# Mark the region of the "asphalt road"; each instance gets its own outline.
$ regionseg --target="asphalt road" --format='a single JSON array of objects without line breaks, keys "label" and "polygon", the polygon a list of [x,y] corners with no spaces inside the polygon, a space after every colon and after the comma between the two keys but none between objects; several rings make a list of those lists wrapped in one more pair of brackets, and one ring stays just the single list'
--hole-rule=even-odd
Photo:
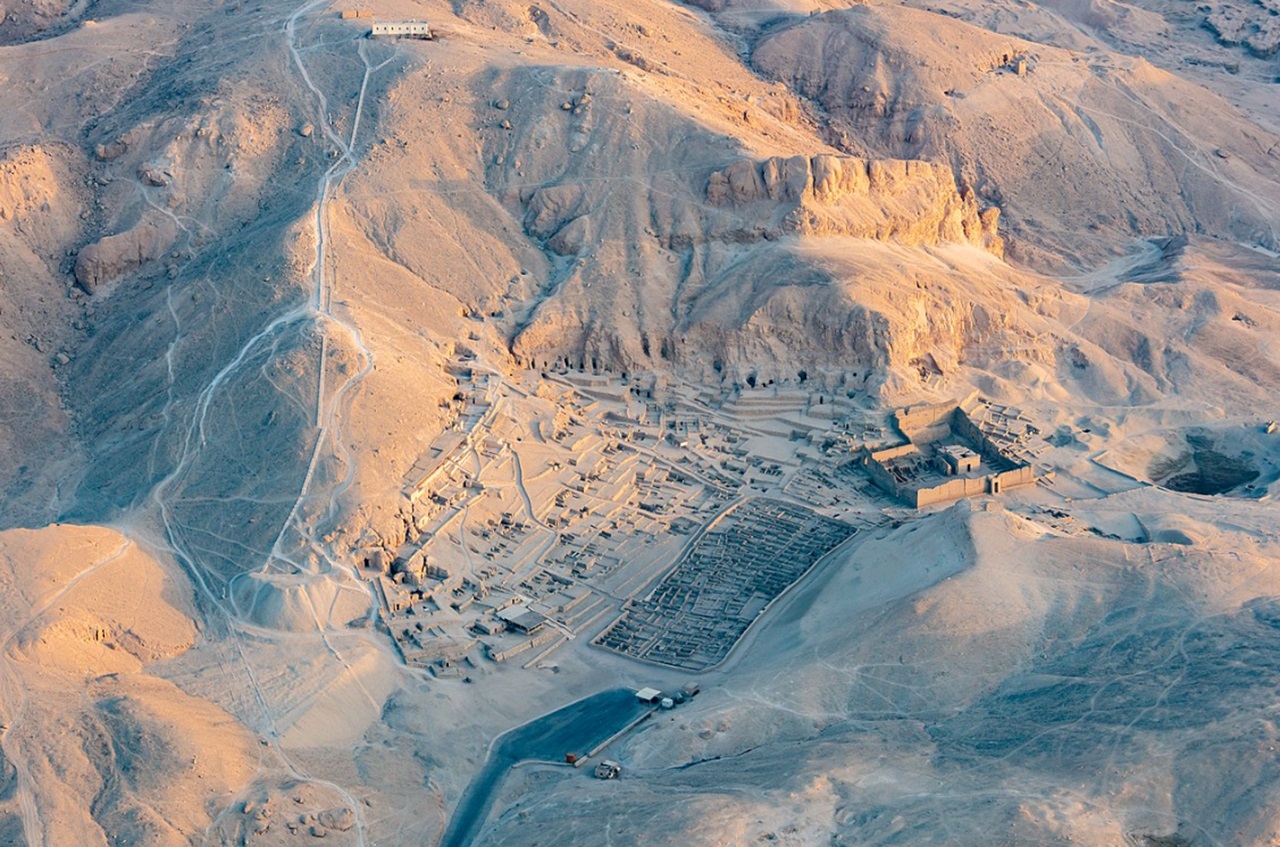
[{"label": "asphalt road", "polygon": [[498,737],[492,746],[488,758],[458,802],[439,847],[469,847],[485,822],[502,780],[513,765],[521,761],[536,760],[563,762],[566,753],[585,754],[652,708],[638,701],[633,690],[620,688],[599,693],[578,701],[509,731]]}]

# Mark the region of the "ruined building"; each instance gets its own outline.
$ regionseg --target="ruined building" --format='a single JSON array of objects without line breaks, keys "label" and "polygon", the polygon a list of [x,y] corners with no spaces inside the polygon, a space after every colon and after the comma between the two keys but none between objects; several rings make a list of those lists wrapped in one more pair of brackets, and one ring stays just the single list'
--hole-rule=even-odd
[{"label": "ruined building", "polygon": [[971,399],[963,403],[921,404],[898,410],[893,417],[905,440],[903,444],[864,453],[863,459],[866,469],[877,486],[907,504],[917,508],[970,496],[1000,493],[1004,490],[1036,482],[1032,464],[1004,451],[972,418],[966,408]]}]

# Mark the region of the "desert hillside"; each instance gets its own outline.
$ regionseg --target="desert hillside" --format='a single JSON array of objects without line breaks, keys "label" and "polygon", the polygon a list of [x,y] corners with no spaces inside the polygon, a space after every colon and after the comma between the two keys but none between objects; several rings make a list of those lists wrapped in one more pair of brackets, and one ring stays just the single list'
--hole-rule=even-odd
[{"label": "desert hillside", "polygon": [[0,845],[580,844],[951,844],[1264,845],[1280,839],[1274,693],[1280,542],[1272,512],[1280,473],[1280,28],[1273,0],[840,1],[836,0],[407,0],[130,3],[0,2],[0,795]]}]

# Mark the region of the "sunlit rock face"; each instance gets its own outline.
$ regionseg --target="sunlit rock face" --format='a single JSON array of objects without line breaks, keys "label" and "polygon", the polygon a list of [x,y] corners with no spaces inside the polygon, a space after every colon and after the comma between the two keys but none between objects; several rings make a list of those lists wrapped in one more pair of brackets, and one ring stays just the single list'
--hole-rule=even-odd
[{"label": "sunlit rock face", "polygon": [[[1001,206],[1020,261],[1053,268],[1061,259],[1096,261],[1135,236],[1194,232],[1275,246],[1275,231],[1268,219],[1275,202],[1274,192],[1253,193],[1251,187],[1273,164],[1274,138],[1254,144],[1250,119],[1219,98],[1142,59],[1027,40],[940,15],[888,5],[871,5],[819,15],[764,38],[753,54],[754,64],[820,103],[850,146],[877,154],[946,161],[983,199]],[[1194,117],[1187,108],[1193,101],[1201,111]],[[1008,21],[1000,29],[1020,29]]]}]

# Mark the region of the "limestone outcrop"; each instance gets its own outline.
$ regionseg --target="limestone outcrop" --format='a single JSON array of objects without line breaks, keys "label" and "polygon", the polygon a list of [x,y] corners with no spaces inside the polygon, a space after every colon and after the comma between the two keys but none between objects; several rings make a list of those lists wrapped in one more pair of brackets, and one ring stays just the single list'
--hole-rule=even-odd
[{"label": "limestone outcrop", "polygon": [[70,150],[61,146],[50,148],[34,145],[21,145],[0,153],[0,232],[23,243],[27,250],[46,258],[60,252],[75,239],[79,228],[77,213],[84,202],[82,189],[76,184],[78,164]]},{"label": "limestone outcrop", "polygon": [[1280,203],[1272,179],[1280,137],[1251,123],[1222,98],[1139,59],[1120,60],[1102,53],[1081,53],[982,29],[948,16],[891,4],[871,4],[813,15],[762,37],[751,56],[755,68],[812,99],[825,114],[838,144],[872,158],[907,158],[951,163],[957,180],[1002,209],[1002,232],[1012,259],[1051,271],[1107,260],[1136,237],[1202,234],[1275,248],[1278,239],[1273,221]]},{"label": "limestone outcrop", "polygon": [[[46,141],[39,144],[18,144],[0,150],[0,363],[0,410],[0,514],[6,521],[17,522],[48,520],[57,487],[64,484],[80,451],[69,434],[69,422],[61,404],[54,369],[68,364],[73,323],[84,318],[74,298],[67,297],[64,259],[81,237],[81,214],[88,199],[83,180],[84,158],[72,145]],[[12,503],[9,492],[21,492],[29,498],[24,506]],[[49,456],[49,462],[32,461],[37,456]]]},{"label": "limestone outcrop", "polygon": [[[914,373],[911,361],[927,354],[937,363],[955,363],[960,347],[978,337],[964,328],[985,323],[971,313],[969,297],[942,295],[948,284],[907,293],[887,268],[921,263],[915,248],[974,251],[973,263],[998,263],[1004,248],[998,229],[1000,212],[957,183],[949,163],[857,157],[826,150],[762,157],[725,149],[724,141],[688,116],[618,78],[565,69],[504,77],[487,94],[502,95],[509,106],[491,142],[489,188],[559,269],[514,332],[510,351],[523,362],[635,370],[666,362],[684,373],[715,381],[743,379],[753,371],[787,379],[802,369],[824,382],[861,381],[890,362]],[[853,245],[874,259],[850,263],[844,257]],[[605,108],[602,103],[630,102],[629,111]]]},{"label": "limestone outcrop", "polygon": [[88,4],[78,4],[70,0],[22,0],[22,2],[0,3],[0,44],[16,44],[77,19]]},{"label": "limestone outcrop", "polygon": [[959,192],[949,168],[924,161],[867,159],[828,154],[814,156],[772,157],[759,162],[745,158],[711,174],[705,196],[712,205],[737,210],[744,225],[753,226],[766,238],[788,235],[839,235],[915,244],[972,243],[1001,256],[1003,246],[997,230],[999,208],[981,209],[972,191]]},{"label": "limestone outcrop", "polygon": [[177,235],[177,229],[172,219],[161,215],[149,215],[126,231],[105,237],[83,248],[78,254],[74,270],[76,281],[87,292],[92,294],[119,278],[164,255],[173,244]]},{"label": "limestone outcrop", "polygon": [[1258,58],[1270,58],[1280,51],[1280,4],[1273,0],[1254,0],[1254,2],[1204,4],[1198,7],[1206,12],[1205,25],[1223,44],[1230,46],[1242,46]]},{"label": "limestone outcrop", "polygon": [[[167,264],[172,275],[202,250],[211,231],[222,229],[230,233],[261,210],[273,174],[284,165],[287,145],[301,142],[284,131],[291,118],[276,98],[255,86],[225,86],[220,95],[200,102],[195,113],[135,123],[122,132],[106,134],[94,147],[100,203],[94,229],[110,234],[80,249],[74,269],[76,282],[89,294],[169,253],[176,253]],[[201,225],[178,224],[198,220]]]}]

